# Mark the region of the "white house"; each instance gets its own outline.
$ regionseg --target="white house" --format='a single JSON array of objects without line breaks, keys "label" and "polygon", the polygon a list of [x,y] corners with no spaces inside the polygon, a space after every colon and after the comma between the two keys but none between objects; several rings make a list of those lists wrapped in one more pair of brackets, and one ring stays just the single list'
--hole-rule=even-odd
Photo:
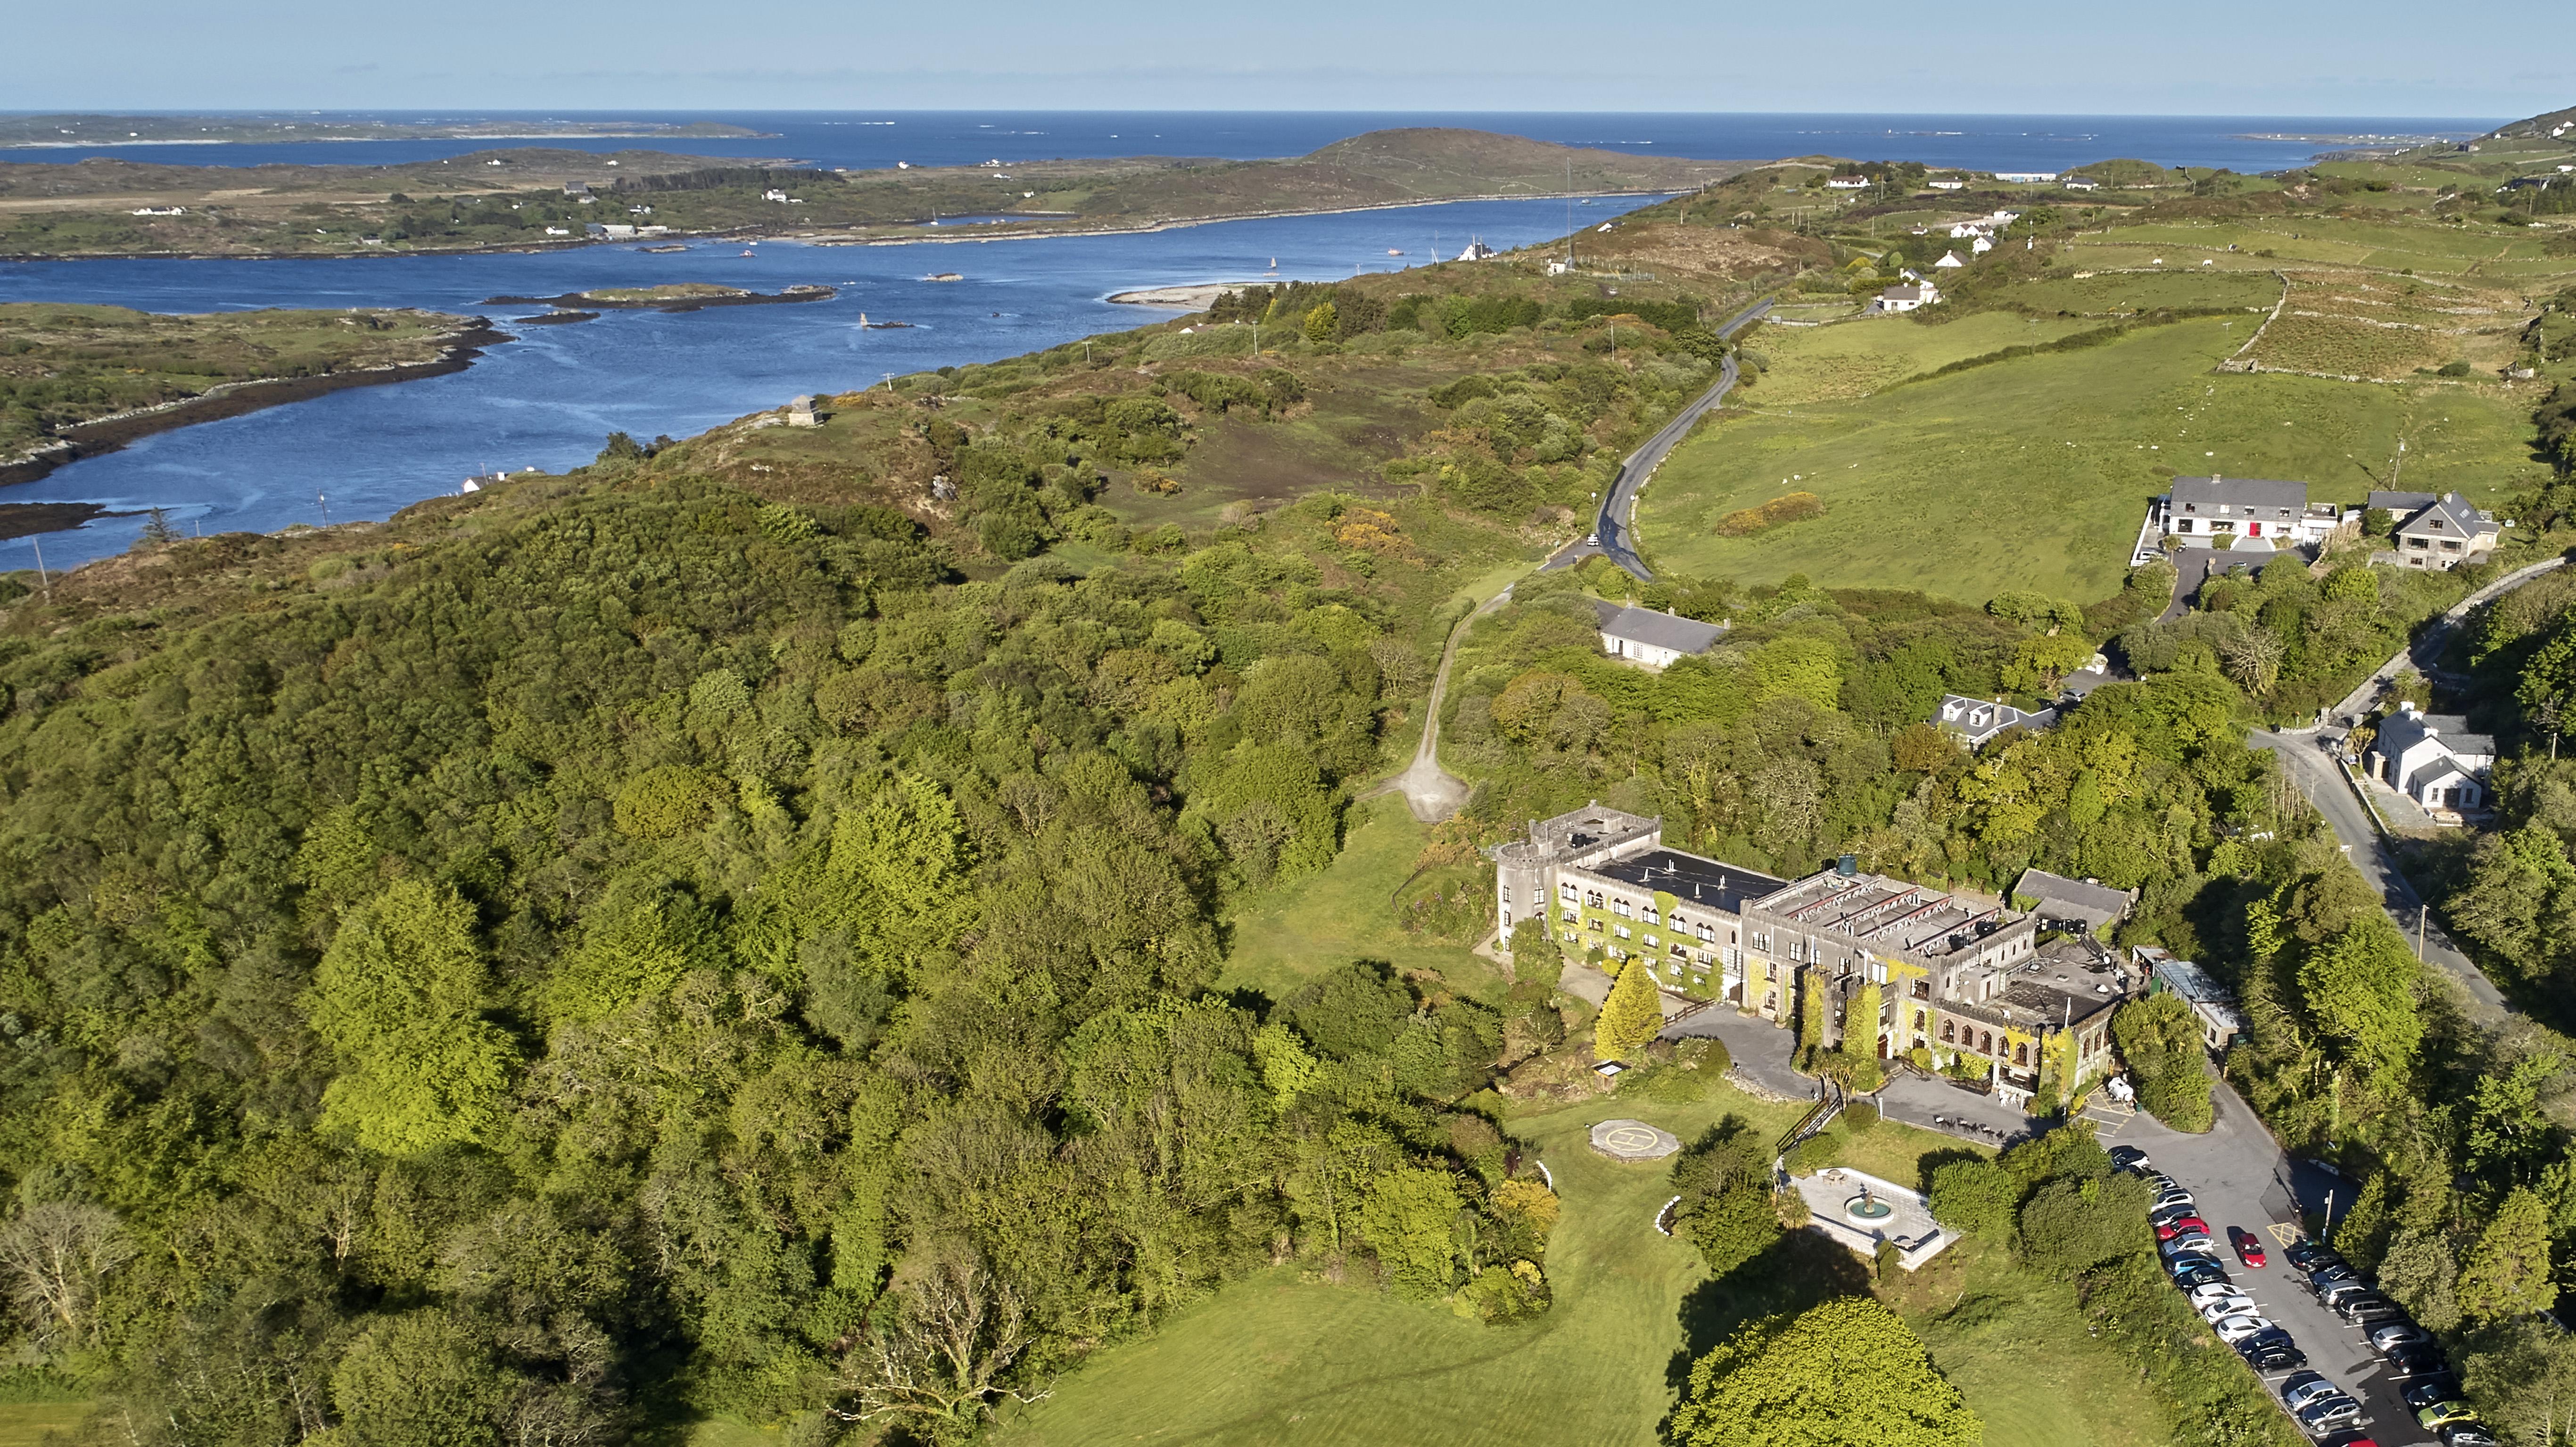
[{"label": "white house", "polygon": [[1955,251],[1946,251],[1942,258],[1933,264],[1936,269],[1962,269],[1966,264],[1956,255]]},{"label": "white house", "polygon": [[1996,172],[1995,179],[2000,182],[2018,184],[2041,184],[2059,180],[2059,172]]},{"label": "white house", "polygon": [[762,199],[766,202],[785,204],[790,200],[788,193],[779,189],[770,189],[763,192]]},{"label": "white house", "polygon": [[2456,492],[2437,496],[2425,493],[2374,491],[2369,494],[2368,509],[2389,511],[2399,518],[2391,536],[2398,564],[2408,568],[2450,570],[2464,562],[2475,562],[2492,552],[2500,537],[2500,525],[2492,513],[2473,508]]},{"label": "white house", "polygon": [[2080,176],[2069,176],[2063,181],[2064,188],[2073,191],[2091,192],[2099,188],[2099,182],[2091,178]]},{"label": "white house", "polygon": [[1971,241],[1971,253],[1981,255],[1993,249],[1994,244],[1990,238],[1983,236],[1978,236]]},{"label": "white house", "polygon": [[1660,670],[1683,657],[1703,654],[1723,636],[1727,626],[1685,618],[1671,612],[1619,606],[1604,602],[1596,604],[1604,653]]},{"label": "white house", "polygon": [[2367,761],[2370,775],[2426,807],[2465,810],[2478,808],[2483,800],[2482,780],[2496,759],[2495,739],[2470,732],[2465,717],[2424,714],[2411,701],[2381,722]]},{"label": "white house", "polygon": [[1952,694],[1943,696],[1933,721],[1935,725],[1960,736],[1972,751],[2010,728],[2040,729],[2052,726],[2058,719],[2057,709],[2044,709],[2034,713],[2001,702]]},{"label": "white house", "polygon": [[2148,970],[2151,993],[2172,993],[2183,999],[2201,1024],[2205,1046],[2214,1053],[2224,1053],[2236,1036],[2249,1027],[2233,993],[2218,983],[2194,963],[2152,946],[2133,946],[2134,958]]},{"label": "white house", "polygon": [[2196,545],[2223,535],[2238,540],[2230,545],[2242,548],[2245,542],[2259,540],[2262,547],[2320,544],[2341,522],[2341,511],[2329,504],[2309,505],[2305,482],[2263,479],[2211,477],[2176,477],[2169,495],[2159,501],[2164,531],[2187,538]]},{"label": "white house", "polygon": [[1867,175],[1829,176],[1827,183],[1828,189],[1843,190],[1865,190],[1871,183]]},{"label": "white house", "polygon": [[1499,254],[1479,238],[1473,240],[1459,255],[1458,260],[1470,262],[1490,259]]},{"label": "white house", "polygon": [[1934,179],[1928,183],[1930,189],[1938,191],[1956,191],[1965,189],[1967,183],[1964,179],[1952,178]]},{"label": "white house", "polygon": [[1938,302],[1941,298],[1938,289],[1927,280],[1920,283],[1886,288],[1869,306],[1870,312],[1880,314],[1909,312]]}]

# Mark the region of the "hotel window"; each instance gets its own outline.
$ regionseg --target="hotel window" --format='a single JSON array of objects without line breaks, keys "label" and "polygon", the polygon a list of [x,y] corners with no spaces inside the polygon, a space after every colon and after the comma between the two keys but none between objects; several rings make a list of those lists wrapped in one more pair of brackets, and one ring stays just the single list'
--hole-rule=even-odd
[{"label": "hotel window", "polygon": [[1561,922],[1569,925],[1577,923],[1579,918],[1578,914],[1572,910],[1565,910],[1560,913]]},{"label": "hotel window", "polygon": [[1660,942],[1658,936],[1652,933],[1649,933],[1643,936],[1643,944],[1650,947],[1658,945]]},{"label": "hotel window", "polygon": [[1593,918],[1586,921],[1586,928],[1593,932],[1601,932],[1604,927],[1603,921],[1598,918]]},{"label": "hotel window", "polygon": [[1651,903],[1641,907],[1641,918],[1648,923],[1661,923],[1661,918],[1659,911]]},{"label": "hotel window", "polygon": [[1513,892],[1510,886],[1505,885],[1500,888],[1500,895],[1501,903],[1508,905],[1513,902]]},{"label": "hotel window", "polygon": [[1571,883],[1560,883],[1558,888],[1561,898],[1568,902],[1576,901],[1579,897],[1576,887]]},{"label": "hotel window", "polygon": [[1613,932],[1617,938],[1626,939],[1631,938],[1631,932],[1626,925],[1613,926]]},{"label": "hotel window", "polygon": [[1629,902],[1624,899],[1612,899],[1610,907],[1613,913],[1624,918],[1631,916],[1631,908]]}]

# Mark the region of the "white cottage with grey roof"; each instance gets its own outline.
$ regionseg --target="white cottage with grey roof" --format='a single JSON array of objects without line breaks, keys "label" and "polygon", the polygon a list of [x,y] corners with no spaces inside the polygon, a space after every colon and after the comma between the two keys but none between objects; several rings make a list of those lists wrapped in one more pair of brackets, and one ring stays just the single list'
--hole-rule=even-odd
[{"label": "white cottage with grey roof", "polygon": [[2164,504],[2165,530],[2200,545],[2220,538],[2259,539],[2275,547],[2320,544],[2341,522],[2340,510],[2330,504],[2309,505],[2307,483],[2297,481],[2212,476],[2175,478]]},{"label": "white cottage with grey roof", "polygon": [[1932,721],[1937,726],[1958,735],[1971,750],[1977,749],[2007,730],[2015,728],[2036,729],[2051,727],[2058,719],[2058,710],[2052,708],[2031,712],[1999,701],[1949,694],[1943,697]]},{"label": "white cottage with grey roof", "polygon": [[1682,657],[1703,654],[1723,636],[1727,627],[1680,616],[1672,612],[1614,605],[1605,602],[1596,605],[1603,648],[1606,654],[1660,670]]},{"label": "white cottage with grey roof", "polygon": [[2497,757],[2494,738],[2472,732],[2464,716],[2425,714],[2410,701],[2380,723],[2368,760],[2371,776],[2428,808],[2477,809],[2483,803],[2483,780]]}]

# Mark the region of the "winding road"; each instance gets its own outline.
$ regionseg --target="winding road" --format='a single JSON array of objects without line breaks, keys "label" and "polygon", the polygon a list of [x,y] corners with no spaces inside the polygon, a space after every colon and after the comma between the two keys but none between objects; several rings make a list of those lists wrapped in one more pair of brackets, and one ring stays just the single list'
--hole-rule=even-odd
[{"label": "winding road", "polygon": [[[1736,356],[1730,351],[1722,360],[1719,379],[1625,459],[1597,514],[1593,538],[1562,550],[1542,565],[1543,571],[1569,567],[1591,556],[1602,555],[1642,582],[1654,575],[1634,549],[1633,511],[1636,495],[1658,466],[1707,411],[1719,404],[1740,377]],[[1767,298],[1751,305],[1718,328],[1716,335],[1725,340],[1769,312],[1773,303]]]}]

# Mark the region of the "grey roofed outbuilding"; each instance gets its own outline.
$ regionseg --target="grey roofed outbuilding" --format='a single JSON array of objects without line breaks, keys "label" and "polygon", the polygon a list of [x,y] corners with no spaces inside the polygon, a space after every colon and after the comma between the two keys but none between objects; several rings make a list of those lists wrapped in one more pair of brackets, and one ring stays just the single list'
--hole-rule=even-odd
[{"label": "grey roofed outbuilding", "polygon": [[2366,506],[2370,511],[2385,510],[2403,517],[2429,506],[2438,500],[2435,494],[2414,492],[2375,490],[2369,493]]},{"label": "grey roofed outbuilding", "polygon": [[2033,868],[2026,870],[2014,887],[2014,894],[2039,901],[2038,913],[2050,918],[2079,920],[2097,929],[2125,916],[2134,902],[2135,894],[2091,882],[2063,877]]},{"label": "grey roofed outbuilding", "polygon": [[2213,512],[2219,505],[2287,509],[2295,512],[2306,507],[2308,484],[2300,481],[2210,476],[2173,478],[2170,497],[2175,513],[2199,510]]},{"label": "grey roofed outbuilding", "polygon": [[1703,653],[1725,634],[1725,626],[1683,617],[1671,613],[1601,602],[1595,605],[1600,618],[1599,631],[1607,636],[1690,655]]}]

